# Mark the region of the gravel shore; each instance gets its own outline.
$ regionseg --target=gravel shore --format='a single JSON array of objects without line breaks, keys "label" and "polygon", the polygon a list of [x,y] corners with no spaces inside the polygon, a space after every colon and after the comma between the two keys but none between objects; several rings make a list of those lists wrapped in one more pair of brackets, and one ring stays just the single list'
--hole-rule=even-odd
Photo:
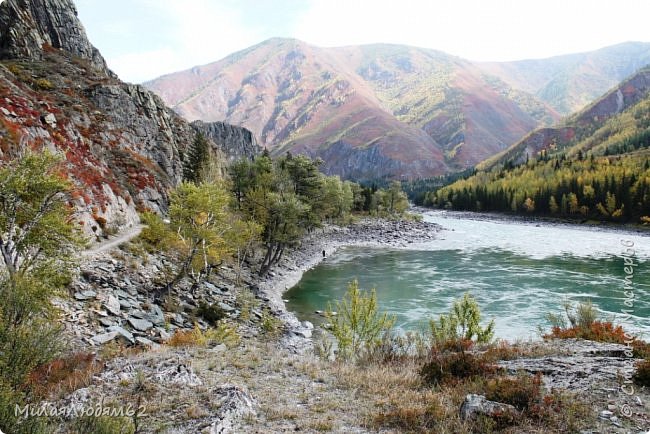
[{"label": "gravel shore", "polygon": [[253,288],[259,297],[263,299],[277,316],[287,325],[289,331],[283,340],[283,345],[297,352],[302,352],[312,347],[311,336],[312,324],[305,322],[301,323],[293,313],[287,310],[282,297],[283,293],[298,283],[306,271],[316,266],[325,258],[333,254],[342,247],[354,246],[361,247],[415,248],[419,245],[433,241],[442,227],[433,223],[418,221],[395,221],[365,218],[346,227],[329,225],[315,231],[303,238],[299,246],[287,252],[282,260],[264,277],[253,276]]}]

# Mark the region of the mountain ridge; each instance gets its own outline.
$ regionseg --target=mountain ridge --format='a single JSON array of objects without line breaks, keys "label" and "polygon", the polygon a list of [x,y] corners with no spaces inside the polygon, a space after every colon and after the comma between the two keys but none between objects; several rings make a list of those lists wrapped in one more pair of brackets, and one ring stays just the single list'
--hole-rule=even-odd
[{"label": "mountain ridge", "polygon": [[[493,167],[508,163],[521,164],[528,158],[536,158],[540,152],[553,152],[565,149],[571,155],[578,152],[578,148],[574,150],[568,149],[574,145],[579,145],[581,141],[586,140],[599,129],[604,127],[608,120],[630,109],[647,98],[650,93],[650,65],[641,69],[604,94],[581,111],[566,118],[557,126],[538,129],[531,132],[522,140],[476,166],[478,170],[489,170]],[[600,137],[601,143],[591,142],[582,145],[580,150],[585,152],[599,145],[607,144],[608,137]]]},{"label": "mountain ridge", "polygon": [[[557,114],[532,98],[518,95],[521,100],[527,99],[534,110],[527,111],[511,98],[512,89],[496,78],[487,83],[484,72],[464,60],[439,51],[389,44],[332,48],[315,47],[295,39],[273,38],[218,61],[159,78],[144,84],[159,94],[170,106],[187,119],[221,120],[250,128],[263,144],[274,152],[295,151],[325,159],[324,170],[347,178],[366,179],[385,177],[421,177],[437,175],[473,164],[506,147],[540,123],[559,118]],[[331,148],[345,150],[348,160],[360,163],[343,165],[332,160],[336,155]],[[363,157],[372,154],[382,166],[373,168],[363,162]],[[501,126],[495,133],[493,125]]]},{"label": "mountain ridge", "polygon": [[564,115],[574,113],[580,110],[641,68],[650,64],[650,43],[637,41],[628,41],[591,51],[555,56],[543,59],[527,59],[509,62],[478,62],[478,66],[487,72],[497,76],[513,87],[532,93]]}]

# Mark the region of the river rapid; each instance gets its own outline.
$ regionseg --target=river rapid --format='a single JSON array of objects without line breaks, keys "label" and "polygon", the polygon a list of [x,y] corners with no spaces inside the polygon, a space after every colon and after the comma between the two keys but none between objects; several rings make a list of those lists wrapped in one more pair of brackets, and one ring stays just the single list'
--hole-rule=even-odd
[{"label": "river rapid", "polygon": [[591,300],[605,319],[611,319],[645,338],[650,338],[650,236],[625,230],[512,220],[451,212],[436,211],[424,213],[424,220],[437,223],[443,227],[436,240],[407,249],[344,247],[304,274],[300,282],[285,294],[288,310],[295,312],[299,319],[320,323],[324,319],[315,313],[342,298],[349,281],[357,279],[362,289],[376,288],[380,308],[397,317],[397,326],[404,330],[418,330],[427,328],[428,320],[448,311],[453,301],[469,290],[481,307],[483,319],[495,319],[497,337],[507,339],[540,339],[539,327],[548,328],[547,312],[562,313],[564,301],[574,302]]}]

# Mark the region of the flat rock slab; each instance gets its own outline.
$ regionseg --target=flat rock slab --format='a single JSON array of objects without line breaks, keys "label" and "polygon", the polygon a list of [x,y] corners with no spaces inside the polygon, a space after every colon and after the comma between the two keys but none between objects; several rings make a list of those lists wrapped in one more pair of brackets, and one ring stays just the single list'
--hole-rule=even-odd
[{"label": "flat rock slab", "polygon": [[115,332],[119,334],[119,335],[123,337],[131,343],[135,342],[133,334],[121,327],[116,325],[113,325],[108,328],[109,332]]},{"label": "flat rock slab", "polygon": [[633,369],[636,359],[625,356],[626,345],[572,339],[565,340],[549,341],[550,345],[557,348],[560,355],[549,356],[534,358],[523,358],[499,362],[498,366],[505,369],[512,374],[522,371],[532,374],[542,373],[543,381],[547,389],[558,388],[576,391],[590,391],[601,382],[616,382],[620,375]]},{"label": "flat rock slab", "polygon": [[460,408],[460,418],[464,420],[473,419],[480,415],[484,415],[490,417],[497,415],[508,414],[516,414],[517,412],[516,408],[513,405],[487,400],[484,395],[468,394],[465,399]]},{"label": "flat rock slab", "polygon": [[131,326],[135,329],[143,332],[153,328],[153,323],[150,321],[144,319],[130,318],[129,317],[128,321]]},{"label": "flat rock slab", "polygon": [[118,332],[112,331],[114,332],[110,332],[102,334],[97,335],[92,337],[91,340],[94,344],[98,345],[102,345],[107,343],[113,340],[119,335]]},{"label": "flat rock slab", "polygon": [[114,295],[109,295],[104,305],[107,311],[116,316],[120,315],[121,309],[120,303],[117,297],[113,296]]},{"label": "flat rock slab", "polygon": [[85,290],[87,291],[78,292],[74,294],[74,298],[79,301],[83,301],[92,299],[96,298],[97,294],[95,291],[91,290]]}]

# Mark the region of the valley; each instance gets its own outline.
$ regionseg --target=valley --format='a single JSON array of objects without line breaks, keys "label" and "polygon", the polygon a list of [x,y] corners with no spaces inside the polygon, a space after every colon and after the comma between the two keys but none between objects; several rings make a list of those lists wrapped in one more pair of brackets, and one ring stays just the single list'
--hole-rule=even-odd
[{"label": "valley", "polygon": [[[546,58],[497,62],[473,61],[431,48],[389,43],[321,46],[290,37],[273,37],[224,57],[139,84],[126,83],[111,70],[111,64],[90,41],[73,0],[0,0],[0,434],[264,433],[303,432],[375,433],[432,432],[443,434],[640,433],[650,430],[650,233],[650,42],[625,42],[590,51]],[[154,37],[159,46],[132,64],[171,55],[172,39],[193,36],[185,51],[209,51],[221,42],[205,37],[221,25],[233,39],[249,40],[236,30],[244,18],[264,27],[292,8],[262,8],[269,16],[260,18],[248,2],[134,3],[115,22],[100,21],[119,46],[135,15],[145,15],[134,47]],[[174,32],[163,9],[190,20]],[[208,14],[220,8],[244,8],[252,14]],[[470,29],[455,21],[458,39]]]}]

